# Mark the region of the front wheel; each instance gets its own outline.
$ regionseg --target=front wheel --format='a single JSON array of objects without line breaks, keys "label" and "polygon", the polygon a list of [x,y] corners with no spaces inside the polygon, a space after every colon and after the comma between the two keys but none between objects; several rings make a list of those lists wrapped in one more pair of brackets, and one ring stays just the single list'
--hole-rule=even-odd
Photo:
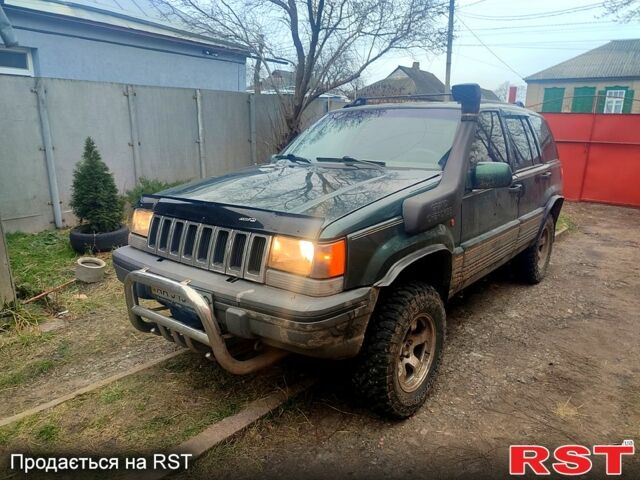
[{"label": "front wheel", "polygon": [[354,383],[357,390],[369,403],[372,409],[386,416],[403,419],[411,416],[423,405],[432,386],[442,357],[445,334],[446,315],[442,299],[434,288],[424,283],[414,282],[396,288],[383,298],[374,313],[369,326],[354,378]]}]

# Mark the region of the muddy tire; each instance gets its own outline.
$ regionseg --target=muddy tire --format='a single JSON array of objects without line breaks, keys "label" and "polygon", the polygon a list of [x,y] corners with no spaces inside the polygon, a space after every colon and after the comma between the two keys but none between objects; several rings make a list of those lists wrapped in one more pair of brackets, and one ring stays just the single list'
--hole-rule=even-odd
[{"label": "muddy tire", "polygon": [[546,275],[552,252],[555,233],[555,225],[553,216],[549,215],[546,220],[544,225],[534,244],[529,247],[518,255],[515,260],[516,272],[520,279],[526,283],[535,284],[539,283]]},{"label": "muddy tire", "polygon": [[445,336],[446,315],[442,299],[434,288],[424,283],[412,282],[398,287],[381,298],[371,319],[362,350],[357,360],[353,381],[356,391],[366,402],[368,407],[384,416],[399,419],[410,417],[423,405],[433,384],[441,361]]}]

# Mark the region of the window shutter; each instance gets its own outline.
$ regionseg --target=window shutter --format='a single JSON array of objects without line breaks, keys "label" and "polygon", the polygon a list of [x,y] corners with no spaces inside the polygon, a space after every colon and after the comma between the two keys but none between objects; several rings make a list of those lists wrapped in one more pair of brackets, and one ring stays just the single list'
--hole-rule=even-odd
[{"label": "window shutter", "polygon": [[604,113],[605,102],[606,98],[606,90],[600,90],[599,92],[598,90],[598,95],[596,109],[596,113]]},{"label": "window shutter", "polygon": [[574,90],[571,111],[574,113],[591,113],[593,110],[593,106],[594,96],[596,92],[596,87],[575,87]]},{"label": "window shutter", "polygon": [[553,87],[551,88],[545,88],[542,108],[542,112],[562,112],[562,110],[565,88]]},{"label": "window shutter", "polygon": [[631,113],[632,111],[633,104],[634,90],[628,89],[627,89],[624,100],[623,108],[622,113]]}]

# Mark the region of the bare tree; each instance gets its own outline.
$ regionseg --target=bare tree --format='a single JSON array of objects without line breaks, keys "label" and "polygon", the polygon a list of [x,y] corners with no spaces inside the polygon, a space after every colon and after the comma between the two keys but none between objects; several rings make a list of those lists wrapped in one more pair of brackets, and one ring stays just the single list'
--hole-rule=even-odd
[{"label": "bare tree", "polygon": [[323,94],[354,82],[368,66],[390,52],[418,49],[437,51],[444,45],[446,30],[438,21],[447,11],[445,3],[439,0],[152,0],[166,16],[175,17],[197,32],[211,34],[246,46],[260,67],[271,73],[268,59],[280,59],[291,65],[295,75],[295,90],[292,96],[276,91],[284,107],[286,122],[289,131],[282,143],[286,143],[299,133],[303,112],[312,102]]},{"label": "bare tree", "polygon": [[608,15],[613,15],[623,22],[640,21],[640,0],[605,0],[604,5],[606,11]]},{"label": "bare tree", "polygon": [[507,80],[496,87],[493,91],[499,99],[503,101],[507,101],[508,97],[509,90],[510,84]]}]

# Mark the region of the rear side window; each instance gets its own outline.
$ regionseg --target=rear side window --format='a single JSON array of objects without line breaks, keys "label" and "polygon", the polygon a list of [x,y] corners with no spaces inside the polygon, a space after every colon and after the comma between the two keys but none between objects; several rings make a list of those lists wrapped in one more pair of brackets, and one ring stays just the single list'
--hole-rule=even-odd
[{"label": "rear side window", "polygon": [[532,155],[533,155],[533,163],[537,164],[541,163],[541,158],[538,145],[537,146],[537,141],[533,133],[531,125],[529,121],[523,119],[523,123],[525,128],[525,133],[526,133]]},{"label": "rear side window", "polygon": [[558,153],[556,145],[548,125],[546,121],[542,117],[536,116],[531,116],[529,119],[534,132],[537,136],[541,151],[542,159],[543,162],[548,162],[558,158]]},{"label": "rear side window", "polygon": [[536,146],[531,144],[531,134],[527,135],[527,131],[528,127],[526,117],[514,116],[508,116],[506,119],[506,126],[511,138],[514,168],[517,170],[528,167],[533,165],[533,161],[537,154]]}]

